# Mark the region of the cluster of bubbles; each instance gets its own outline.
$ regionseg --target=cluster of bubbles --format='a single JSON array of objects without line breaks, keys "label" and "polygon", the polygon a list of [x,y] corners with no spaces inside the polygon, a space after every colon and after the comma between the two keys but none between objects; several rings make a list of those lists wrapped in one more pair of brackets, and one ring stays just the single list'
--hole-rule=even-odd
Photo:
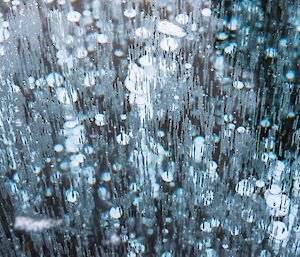
[{"label": "cluster of bubbles", "polygon": [[300,256],[300,120],[300,70],[300,0],[244,0],[240,1],[192,0],[183,1],[117,0],[2,0],[0,7],[0,256],[157,256],[164,257],[187,256]]}]

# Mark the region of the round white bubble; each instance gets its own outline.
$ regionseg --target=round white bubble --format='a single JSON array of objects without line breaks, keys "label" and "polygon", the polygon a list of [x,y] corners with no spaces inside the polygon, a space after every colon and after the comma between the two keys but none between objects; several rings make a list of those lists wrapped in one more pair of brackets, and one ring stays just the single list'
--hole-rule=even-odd
[{"label": "round white bubble", "polygon": [[245,132],[246,131],[245,127],[241,126],[240,126],[236,129],[239,134],[240,132],[240,134]]},{"label": "round white bubble", "polygon": [[128,135],[125,133],[119,133],[121,134],[117,135],[116,139],[118,144],[123,145],[128,145],[130,141],[130,139],[129,135]]},{"label": "round white bubble", "polygon": [[178,14],[175,19],[177,23],[182,24],[180,25],[185,25],[187,24],[189,20],[189,16],[186,14]]},{"label": "round white bubble", "polygon": [[238,80],[233,82],[233,87],[237,89],[242,89],[244,87],[244,83]]},{"label": "round white bubble", "polygon": [[148,30],[144,27],[138,27],[140,28],[136,29],[135,33],[136,37],[143,39],[146,39],[150,37],[151,35],[150,31]]},{"label": "round white bubble", "polygon": [[123,213],[122,209],[120,207],[116,206],[117,207],[112,207],[109,212],[109,216],[112,218],[117,219],[121,218],[121,217]]},{"label": "round white bubble", "polygon": [[132,8],[129,8],[124,11],[124,16],[128,18],[132,19],[137,15],[137,11],[136,10]]},{"label": "round white bubble", "polygon": [[240,181],[239,181],[235,188],[235,191],[242,196],[249,196],[253,194],[255,189],[254,186],[249,180],[245,179]]},{"label": "round white bubble", "polygon": [[154,63],[154,59],[153,57],[149,55],[144,55],[146,56],[143,56],[139,58],[139,62],[142,66],[146,67],[148,66],[152,66]]},{"label": "round white bubble", "polygon": [[76,102],[78,100],[78,96],[76,91],[72,91],[71,94],[71,98],[70,98],[66,88],[64,87],[58,87],[56,90],[56,94],[57,98],[60,103],[68,105],[72,103],[70,102]]},{"label": "round white bubble", "polygon": [[69,190],[67,193],[66,197],[68,202],[73,203],[75,203],[77,200],[77,198],[79,194],[78,192],[73,190]]},{"label": "round white bubble", "polygon": [[206,17],[207,17],[211,16],[212,12],[211,9],[207,8],[205,8],[201,10],[201,14]]},{"label": "round white bubble", "polygon": [[174,178],[174,177],[172,173],[173,172],[170,172],[166,171],[162,173],[161,176],[162,180],[168,183],[172,182]]},{"label": "round white bubble", "polygon": [[261,188],[263,188],[265,186],[265,182],[262,180],[257,180],[255,184],[256,184],[256,187]]},{"label": "round white bubble", "polygon": [[54,147],[55,152],[59,153],[63,151],[64,148],[63,145],[59,144],[56,144]]},{"label": "round white bubble", "polygon": [[98,113],[100,114],[96,114],[95,117],[95,124],[98,126],[103,126],[107,124],[107,122],[104,114]]},{"label": "round white bubble", "polygon": [[265,194],[265,196],[266,204],[271,208],[279,208],[281,203],[282,195],[280,194],[275,195],[271,194]]},{"label": "round white bubble", "polygon": [[265,118],[262,120],[261,119],[260,125],[265,128],[272,126],[271,125],[271,121],[269,119]]},{"label": "round white bubble", "polygon": [[284,222],[278,221],[274,221],[271,225],[271,233],[270,231],[271,237],[272,237],[277,240],[283,241],[284,240],[288,237],[289,233],[287,227]]},{"label": "round white bubble", "polygon": [[72,12],[67,13],[67,20],[71,22],[75,23],[80,21],[81,15],[79,12],[75,11],[70,11]]},{"label": "round white bubble", "polygon": [[269,190],[268,190],[271,194],[276,195],[281,193],[281,187],[279,185],[275,184],[271,185],[271,186]]},{"label": "round white bubble", "polygon": [[63,84],[64,80],[63,76],[60,74],[56,72],[51,72],[53,73],[49,73],[46,77],[46,81],[49,87],[50,85],[50,87],[61,86]]},{"label": "round white bubble", "polygon": [[97,42],[101,44],[104,44],[108,42],[108,36],[107,35],[102,33],[103,34],[98,34],[97,37]]},{"label": "round white bubble", "polygon": [[171,37],[166,37],[168,38],[164,38],[160,43],[160,47],[165,51],[170,52],[171,50],[171,52],[175,51],[178,47],[179,45],[177,40]]}]

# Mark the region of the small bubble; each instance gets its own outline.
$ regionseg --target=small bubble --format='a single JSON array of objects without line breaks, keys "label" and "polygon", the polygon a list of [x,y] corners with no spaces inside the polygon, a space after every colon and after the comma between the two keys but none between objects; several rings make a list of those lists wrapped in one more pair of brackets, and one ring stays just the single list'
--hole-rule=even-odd
[{"label": "small bubble", "polygon": [[49,86],[51,87],[60,86],[64,83],[64,79],[63,76],[56,72],[53,72],[49,74],[46,77],[46,81],[48,85]]},{"label": "small bubble", "polygon": [[287,227],[284,222],[280,221],[275,221],[270,225],[271,229],[270,234],[274,239],[282,241],[286,239],[289,235],[289,229],[288,231]]},{"label": "small bubble", "polygon": [[167,171],[166,171],[162,173],[161,176],[162,180],[168,183],[172,182],[174,178],[172,173]]},{"label": "small bubble", "polygon": [[241,134],[245,132],[246,131],[245,127],[241,126],[239,126],[236,130],[237,132]]},{"label": "small bubble", "polygon": [[192,68],[192,64],[188,63],[186,63],[185,66],[186,69],[191,69]]},{"label": "small bubble", "polygon": [[56,144],[54,147],[55,152],[59,153],[63,151],[64,148],[63,145],[59,144]]},{"label": "small bubble", "polygon": [[68,105],[72,103],[70,102],[76,102],[78,100],[78,96],[76,91],[71,92],[71,94],[72,100],[69,96],[66,88],[64,87],[58,87],[56,90],[56,94],[57,98],[60,103]]},{"label": "small bubble", "polygon": [[130,19],[132,19],[136,17],[137,13],[137,12],[136,10],[132,8],[129,8],[124,11],[124,16]]},{"label": "small bubble", "polygon": [[265,182],[262,180],[257,180],[256,183],[256,187],[261,188],[263,188],[265,186]]},{"label": "small bubble", "polygon": [[189,16],[185,14],[178,14],[175,19],[177,23],[182,24],[180,25],[185,25],[187,24],[189,20]]},{"label": "small bubble", "polygon": [[211,9],[207,8],[205,8],[201,10],[201,14],[206,17],[207,17],[211,16],[212,12]]},{"label": "small bubble", "polygon": [[75,23],[79,22],[81,18],[81,14],[79,12],[75,11],[70,11],[72,12],[67,13],[67,20],[71,22]]},{"label": "small bubble", "polygon": [[108,182],[111,181],[111,176],[109,172],[104,172],[101,177],[104,182]]},{"label": "small bubble", "polygon": [[120,133],[122,134],[117,135],[116,139],[118,144],[123,145],[128,145],[130,141],[130,137],[125,133]]},{"label": "small bubble", "polygon": [[232,17],[229,23],[227,23],[227,28],[232,31],[236,31],[238,29],[240,22],[237,18],[238,17]]},{"label": "small bubble", "polygon": [[270,47],[266,49],[265,52],[266,56],[269,58],[273,58],[277,57],[278,53],[276,49],[271,47]]},{"label": "small bubble", "polygon": [[106,44],[108,41],[108,36],[107,35],[102,33],[103,34],[98,34],[97,37],[97,42],[101,44]]},{"label": "small bubble", "polygon": [[254,187],[250,181],[246,179],[239,181],[235,188],[235,191],[242,196],[249,196],[253,194],[255,189]]},{"label": "small bubble", "polygon": [[244,83],[238,80],[233,82],[233,87],[237,89],[242,89],[244,87]]},{"label": "small bubble", "polygon": [[107,124],[107,121],[104,114],[96,114],[95,117],[95,124],[98,126],[103,126]]},{"label": "small bubble", "polygon": [[267,128],[271,126],[271,121],[267,118],[263,118],[265,119],[261,120],[260,125],[265,128]]},{"label": "small bubble", "polygon": [[176,39],[175,39],[171,37],[166,37],[168,38],[164,38],[160,43],[160,46],[163,50],[168,52],[171,51],[171,52],[176,50],[177,49],[179,45]]},{"label": "small bubble", "polygon": [[234,120],[234,116],[231,114],[225,114],[224,117],[224,121],[227,122],[232,122]]},{"label": "small bubble", "polygon": [[281,203],[282,195],[280,194],[275,194],[277,195],[271,194],[270,194],[266,192],[265,195],[266,204],[271,208],[279,208]]},{"label": "small bubble", "polygon": [[229,45],[224,48],[224,52],[227,54],[233,54],[237,46],[237,44],[235,43],[230,43]]},{"label": "small bubble", "polygon": [[140,28],[136,29],[135,33],[136,37],[143,39],[146,39],[150,37],[151,35],[150,31],[148,30],[144,27],[138,27]]},{"label": "small bubble", "polygon": [[296,76],[295,72],[293,70],[289,70],[286,74],[286,76],[287,80],[292,81],[294,81]]},{"label": "small bubble", "polygon": [[75,203],[77,200],[77,198],[79,194],[77,191],[70,189],[72,190],[68,190],[66,196],[67,197],[67,201],[71,203]]},{"label": "small bubble", "polygon": [[114,219],[120,219],[123,213],[122,209],[120,207],[116,206],[117,207],[112,207],[109,212],[110,217]]},{"label": "small bubble", "polygon": [[123,53],[122,49],[117,49],[114,51],[114,55],[117,57],[123,57],[124,55],[124,51]]},{"label": "small bubble", "polygon": [[228,34],[225,32],[220,32],[216,34],[216,37],[217,39],[222,41],[227,39],[228,38]]}]

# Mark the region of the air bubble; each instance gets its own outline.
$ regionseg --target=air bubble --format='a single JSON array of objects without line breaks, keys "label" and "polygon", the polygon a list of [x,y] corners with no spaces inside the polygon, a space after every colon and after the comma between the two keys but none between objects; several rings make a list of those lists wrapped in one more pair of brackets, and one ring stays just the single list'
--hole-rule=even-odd
[{"label": "air bubble", "polygon": [[151,35],[150,31],[148,30],[144,27],[139,27],[141,28],[136,29],[135,33],[136,37],[143,39],[148,39]]},{"label": "air bubble", "polygon": [[157,27],[158,32],[168,35],[172,36],[181,37],[179,38],[186,36],[186,32],[180,27],[166,20],[158,22]]},{"label": "air bubble", "polygon": [[66,194],[67,201],[71,203],[75,203],[77,200],[79,193],[77,191],[70,189],[72,190],[69,190]]},{"label": "air bubble", "polygon": [[106,118],[104,114],[96,114],[95,117],[95,124],[98,126],[103,126],[107,124],[107,122]]},{"label": "air bubble", "polygon": [[172,182],[174,178],[172,173],[167,171],[166,171],[162,173],[161,176],[161,177],[163,181],[168,183]]},{"label": "air bubble", "polygon": [[267,118],[263,119],[262,119],[260,123],[261,126],[265,128],[267,128],[271,126],[271,121]]},{"label": "air bubble", "polygon": [[136,17],[137,13],[137,11],[135,9],[131,8],[127,9],[124,11],[124,16],[126,16],[128,18],[132,19]]},{"label": "air bubble", "polygon": [[110,217],[114,219],[120,219],[123,213],[121,208],[117,206],[116,207],[112,207],[109,212]]},{"label": "air bubble", "polygon": [[176,39],[175,39],[171,37],[166,37],[168,38],[164,38],[160,43],[160,47],[165,51],[168,52],[172,51],[171,52],[175,51],[178,47],[179,45]]},{"label": "air bubble", "polygon": [[244,196],[251,196],[254,192],[255,189],[253,185],[249,180],[246,179],[239,181],[235,188],[235,190],[239,195]]},{"label": "air bubble", "polygon": [[124,145],[124,146],[129,144],[130,140],[130,138],[126,133],[122,133],[118,135],[117,135],[116,139],[118,144],[123,145]]},{"label": "air bubble", "polygon": [[70,98],[66,88],[62,87],[58,87],[56,90],[56,92],[57,98],[60,103],[68,105],[77,101],[78,100],[78,96],[76,92],[76,91],[71,92],[71,98]]},{"label": "air bubble", "polygon": [[211,9],[207,8],[205,8],[201,10],[201,14],[206,17],[207,17],[211,16],[212,12]]},{"label": "air bubble", "polygon": [[108,36],[105,34],[98,34],[97,37],[97,42],[101,44],[106,44],[108,41]]},{"label": "air bubble", "polygon": [[79,22],[81,18],[81,14],[79,12],[75,11],[70,11],[72,12],[67,13],[67,20],[71,22],[75,23]]},{"label": "air bubble", "polygon": [[46,81],[48,85],[48,86],[52,87],[56,87],[61,86],[64,82],[64,78],[59,73],[53,72],[49,74],[46,77]]},{"label": "air bubble", "polygon": [[233,83],[233,87],[237,89],[242,89],[244,87],[244,83],[240,81],[234,81]]},{"label": "air bubble", "polygon": [[189,16],[185,14],[178,14],[176,17],[176,22],[182,25],[186,25],[187,24],[189,20]]}]

